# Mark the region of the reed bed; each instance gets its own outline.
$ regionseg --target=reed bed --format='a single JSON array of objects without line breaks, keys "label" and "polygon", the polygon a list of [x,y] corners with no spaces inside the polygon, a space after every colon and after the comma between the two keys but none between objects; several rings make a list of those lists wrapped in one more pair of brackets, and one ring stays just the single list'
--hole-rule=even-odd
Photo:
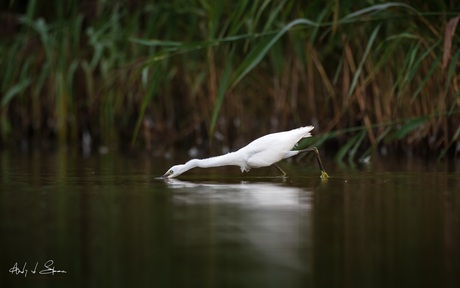
[{"label": "reed bed", "polygon": [[52,140],[62,146],[81,146],[90,139],[93,146],[144,148],[161,154],[178,148],[219,153],[237,149],[262,134],[313,124],[315,136],[302,142],[301,147],[313,145],[325,148],[339,160],[365,160],[377,153],[395,152],[456,158],[460,147],[459,35],[456,31],[460,13],[457,1],[406,1],[402,3],[328,0],[324,1],[185,1],[181,0],[140,2],[118,1],[30,1],[26,6],[16,1],[4,1],[0,18],[0,100],[0,145],[4,147]]}]

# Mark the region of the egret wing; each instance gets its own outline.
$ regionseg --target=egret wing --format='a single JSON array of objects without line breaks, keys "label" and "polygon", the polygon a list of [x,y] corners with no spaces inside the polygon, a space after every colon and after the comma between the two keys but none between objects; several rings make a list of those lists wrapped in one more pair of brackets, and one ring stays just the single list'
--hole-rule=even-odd
[{"label": "egret wing", "polygon": [[288,158],[298,153],[297,151],[291,151],[295,144],[302,138],[311,136],[309,132],[314,128],[312,126],[308,126],[288,131],[270,134],[262,137],[255,140],[241,150],[244,150],[247,156],[247,163],[250,167],[254,168],[270,166],[271,165],[278,162],[283,159]]}]

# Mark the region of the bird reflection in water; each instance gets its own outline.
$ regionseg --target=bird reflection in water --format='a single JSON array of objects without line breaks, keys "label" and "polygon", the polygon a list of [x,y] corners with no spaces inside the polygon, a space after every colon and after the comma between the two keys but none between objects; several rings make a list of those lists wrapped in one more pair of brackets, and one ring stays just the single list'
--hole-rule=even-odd
[{"label": "bird reflection in water", "polygon": [[[180,220],[179,229],[175,230],[179,239],[185,239],[183,245],[187,247],[201,246],[212,238],[209,249],[216,249],[216,253],[225,259],[229,257],[239,257],[265,269],[267,274],[283,272],[288,274],[301,271],[304,276],[309,273],[310,269],[309,253],[312,241],[312,216],[313,193],[302,188],[288,186],[284,184],[243,182],[235,184],[195,183],[170,178],[165,181],[173,193],[173,202],[176,208],[174,218]],[[219,247],[234,247],[224,249]]]}]

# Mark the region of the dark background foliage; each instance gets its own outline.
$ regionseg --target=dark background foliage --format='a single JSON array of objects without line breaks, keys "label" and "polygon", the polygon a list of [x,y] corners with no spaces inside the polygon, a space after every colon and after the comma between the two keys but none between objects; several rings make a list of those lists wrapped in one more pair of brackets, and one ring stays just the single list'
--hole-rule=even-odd
[{"label": "dark background foliage", "polygon": [[460,10],[457,1],[406,1],[400,4],[381,1],[180,1],[9,1],[0,3],[0,114],[2,147],[80,146],[85,141],[112,149],[150,149],[158,154],[179,147],[213,154],[237,149],[262,134],[313,124],[316,136],[300,144],[322,146],[336,151],[337,158],[363,159],[375,152],[397,151],[437,156],[456,155],[459,148],[459,39],[456,29]]}]

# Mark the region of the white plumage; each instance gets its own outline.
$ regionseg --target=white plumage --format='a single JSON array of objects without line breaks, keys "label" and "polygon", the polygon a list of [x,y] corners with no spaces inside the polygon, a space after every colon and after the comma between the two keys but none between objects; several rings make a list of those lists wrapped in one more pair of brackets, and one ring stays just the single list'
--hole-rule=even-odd
[{"label": "white plumage", "polygon": [[291,157],[302,152],[316,151],[317,157],[322,173],[323,177],[327,177],[320,160],[318,150],[313,148],[302,150],[292,150],[297,143],[303,138],[307,137],[311,137],[310,131],[315,127],[307,126],[287,131],[269,134],[259,138],[253,141],[246,146],[234,152],[219,156],[203,159],[193,159],[182,165],[176,165],[170,168],[163,177],[175,177],[195,167],[205,168],[231,165],[240,167],[242,172],[248,171],[252,168],[266,167],[274,164],[284,175],[286,175],[276,163],[283,159]]},{"label": "white plumage", "polygon": [[266,167],[278,162],[283,159],[293,156],[299,152],[295,151],[291,151],[294,147],[302,138],[311,137],[310,131],[315,127],[312,126],[307,126],[287,131],[269,134],[259,138],[237,151],[246,161],[248,167],[253,168]]}]

